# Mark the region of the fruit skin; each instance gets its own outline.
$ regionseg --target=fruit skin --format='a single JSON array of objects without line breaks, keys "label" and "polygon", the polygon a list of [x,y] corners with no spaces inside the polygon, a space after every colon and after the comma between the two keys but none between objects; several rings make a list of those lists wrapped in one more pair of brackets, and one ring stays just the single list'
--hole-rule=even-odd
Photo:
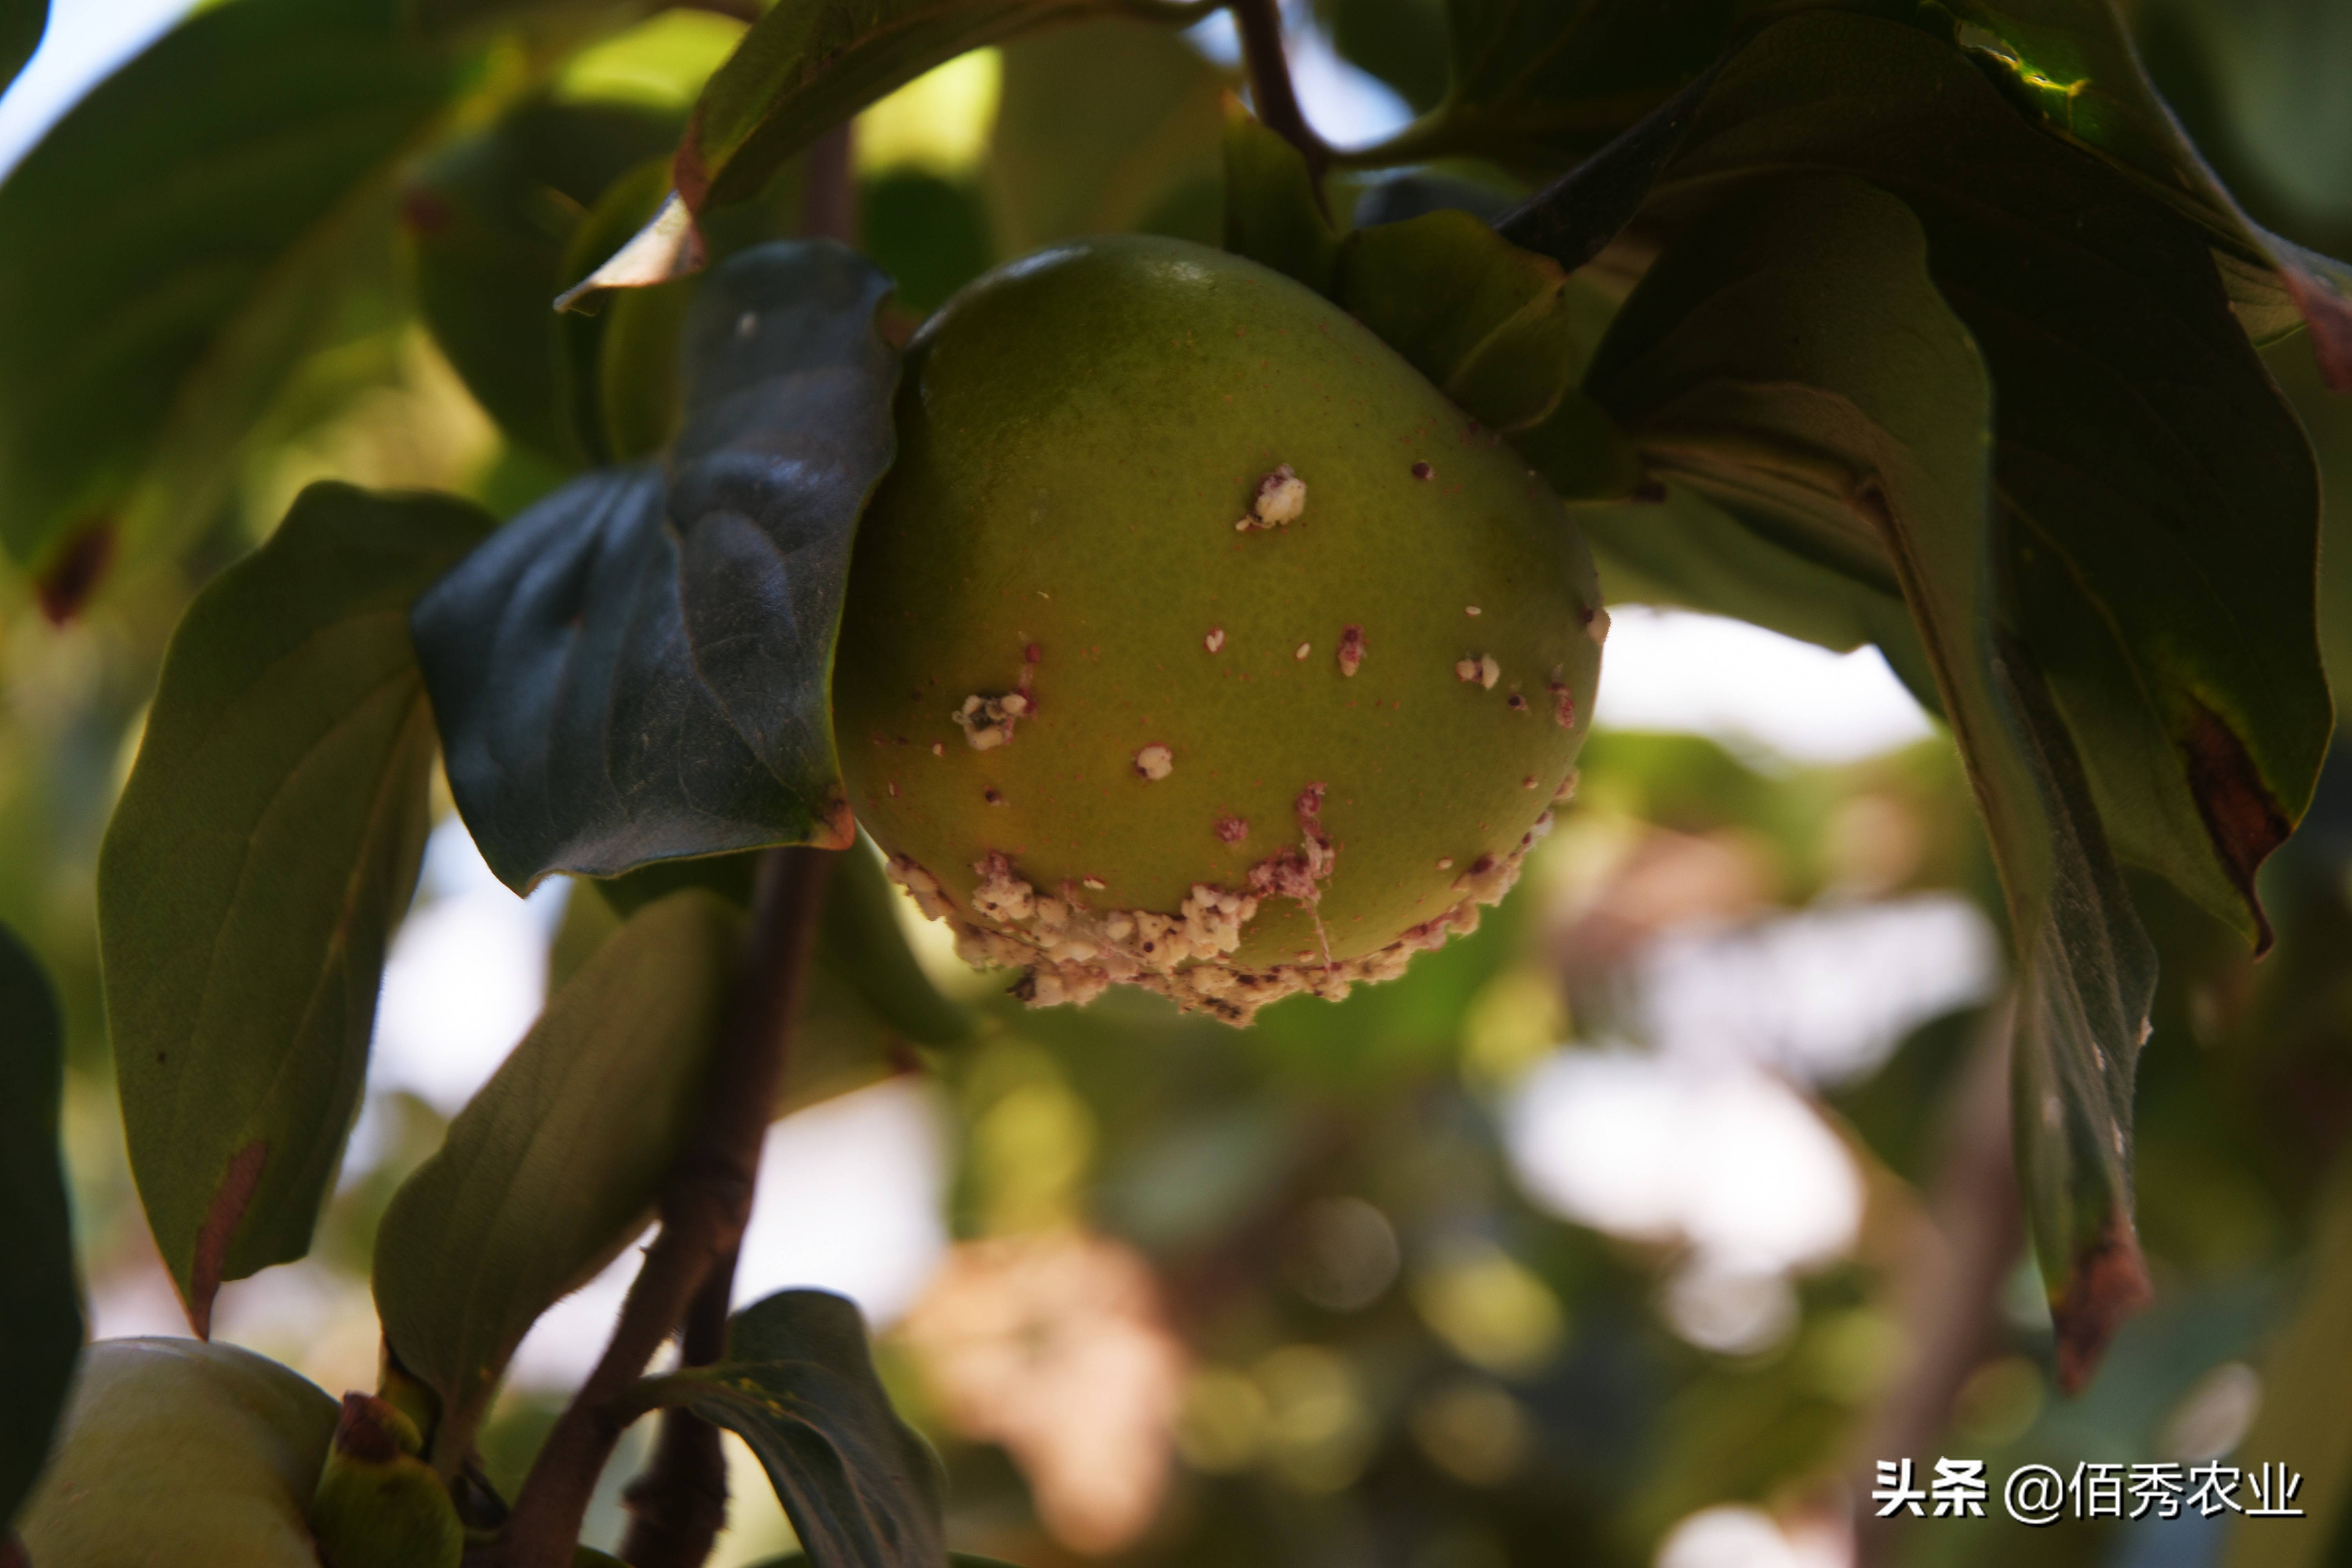
[{"label": "fruit skin", "polygon": [[[1132,979],[1238,1022],[1272,994],[1386,976],[1496,897],[1572,775],[1595,689],[1605,616],[1583,541],[1544,482],[1370,332],[1320,296],[1246,259],[1178,241],[1128,236],[1057,247],[996,271],[949,303],[910,344],[898,406],[898,458],[860,521],[833,683],[836,733],[855,811],[929,908],[959,922],[967,956],[1033,964],[1033,1000],[1085,999],[1107,979]],[[1210,961],[1175,965],[1130,939],[1107,955],[1106,910],[1182,911],[1192,898],[1196,918],[1173,946]],[[1307,486],[1303,512],[1279,526],[1243,527],[1286,466]],[[1262,891],[1237,933],[1194,894],[1203,888],[1247,898],[1256,871]],[[1045,928],[1085,924],[1088,959]],[[1010,737],[984,742],[1012,693]],[[1262,890],[1287,880],[1312,900]]]},{"label": "fruit skin", "polygon": [[233,1346],[169,1337],[100,1342],[85,1352],[54,1457],[19,1521],[19,1532],[35,1568],[146,1568],[166,1562],[183,1568],[316,1568],[317,1559],[304,1516],[336,1425],[337,1402],[289,1368]]}]

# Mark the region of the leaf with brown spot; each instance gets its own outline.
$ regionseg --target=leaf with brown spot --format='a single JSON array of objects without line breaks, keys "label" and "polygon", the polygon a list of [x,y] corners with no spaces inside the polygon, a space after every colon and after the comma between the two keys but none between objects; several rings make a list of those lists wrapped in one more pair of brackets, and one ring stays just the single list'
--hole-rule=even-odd
[{"label": "leaf with brown spot", "polygon": [[2079,1393],[2090,1382],[2118,1327],[2153,1300],[2153,1289],[2129,1215],[2119,1209],[2111,1212],[2096,1241],[2076,1256],[2052,1308],[2057,1330],[2055,1379],[2062,1393]]},{"label": "leaf with brown spot", "polygon": [[1935,286],[1925,226],[1895,198],[1854,180],[1818,175],[1744,185],[1680,235],[1633,293],[1596,357],[1591,387],[1629,428],[1654,470],[1706,498],[1744,526],[1751,550],[1810,564],[1822,578],[1849,584],[1848,605],[1875,641],[1916,648],[1966,763],[2000,869],[2017,950],[2020,995],[2014,1066],[2022,1182],[2047,1278],[2066,1282],[2057,1311],[2088,1366],[2131,1301],[2104,1258],[2133,1254],[2127,1132],[2139,1034],[2154,991],[2155,956],[2128,900],[2067,731],[2057,720],[2032,651],[2007,627],[1990,480],[1992,385],[1974,340]]},{"label": "leaf with brown spot", "polygon": [[213,1302],[223,1279],[230,1243],[257,1188],[268,1157],[268,1144],[257,1139],[239,1149],[229,1160],[199,1228],[184,1306],[198,1338],[209,1340]]},{"label": "leaf with brown spot", "polygon": [[362,1081],[386,942],[413,889],[424,842],[434,733],[406,625],[411,599],[483,535],[489,520],[467,502],[425,496],[386,497],[325,483],[305,490],[268,545],[225,572],[196,596],[173,639],[133,770],[108,829],[98,872],[105,990],[131,1164],[159,1248],[200,1331],[217,1284],[303,1255],[333,1177]]}]

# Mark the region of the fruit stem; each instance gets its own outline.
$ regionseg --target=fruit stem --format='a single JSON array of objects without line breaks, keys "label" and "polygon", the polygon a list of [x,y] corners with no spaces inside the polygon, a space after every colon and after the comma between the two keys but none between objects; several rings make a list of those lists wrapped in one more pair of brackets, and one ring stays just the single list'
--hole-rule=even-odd
[{"label": "fruit stem", "polygon": [[1262,122],[1289,142],[1304,157],[1318,205],[1323,203],[1322,181],[1332,162],[1333,152],[1307,120],[1296,94],[1284,49],[1278,0],[1232,0],[1231,7],[1242,44],[1255,111]]},{"label": "fruit stem", "polygon": [[469,1559],[505,1568],[568,1568],[590,1495],[634,1412],[626,1398],[654,1353],[683,1320],[690,1335],[683,1348],[688,1363],[718,1359],[736,1254],[749,1215],[762,1144],[781,1085],[834,853],[803,847],[771,850],[761,858],[746,956],[726,1027],[709,1070],[698,1127],[667,1180],[659,1204],[660,1229],[628,1293],[614,1331],[595,1368],[552,1427],[517,1497],[508,1527],[494,1548]]}]

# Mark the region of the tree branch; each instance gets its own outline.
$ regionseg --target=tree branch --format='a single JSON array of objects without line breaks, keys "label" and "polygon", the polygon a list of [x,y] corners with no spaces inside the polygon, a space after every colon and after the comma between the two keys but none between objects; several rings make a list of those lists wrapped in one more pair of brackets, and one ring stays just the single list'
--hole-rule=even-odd
[{"label": "tree branch", "polygon": [[[589,1497],[632,1413],[625,1397],[663,1342],[691,1312],[692,1351],[716,1360],[715,1342],[722,1342],[734,1255],[748,1218],[762,1142],[779,1091],[833,854],[797,847],[771,851],[762,858],[744,968],[723,1038],[710,1068],[698,1131],[667,1184],[659,1207],[661,1228],[630,1289],[607,1350],[549,1435],[518,1496],[507,1530],[487,1559],[498,1568],[568,1568]],[[708,1301],[717,1300],[715,1332]]]},{"label": "tree branch", "polygon": [[1295,92],[1284,49],[1278,0],[1233,0],[1232,9],[1241,40],[1255,110],[1260,121],[1291,143],[1304,157],[1318,204],[1322,199],[1322,181],[1333,159],[1333,152],[1307,121]]},{"label": "tree branch", "polygon": [[1869,1500],[1874,1460],[1932,1453],[1948,1424],[1957,1393],[1996,1341],[2000,1289],[2025,1245],[2022,1209],[2011,1153],[2009,1085],[2015,1005],[2013,994],[1990,1008],[1978,1040],[1949,1094],[1941,1159],[1898,1293],[1898,1308],[1910,1348],[1908,1365],[1864,1427],[1864,1447],[1856,1457],[1854,1533],[1859,1568],[1876,1568],[1891,1560],[1904,1515],[1880,1520]]}]

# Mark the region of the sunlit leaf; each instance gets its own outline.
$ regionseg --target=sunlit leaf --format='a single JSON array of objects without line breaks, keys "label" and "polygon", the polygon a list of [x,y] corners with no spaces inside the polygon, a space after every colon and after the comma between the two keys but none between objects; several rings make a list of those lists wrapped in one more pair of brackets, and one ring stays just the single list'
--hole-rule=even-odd
[{"label": "sunlit leaf", "polygon": [[2144,71],[2122,16],[2110,0],[1959,0],[1952,11],[1977,30],[1962,35],[2021,106],[2054,132],[2102,155],[2138,178],[2150,194],[2187,215],[2203,228],[2246,328],[2260,342],[2276,335],[2301,319],[2332,386],[2352,390],[2352,267],[2270,234],[2252,221],[2186,135]]},{"label": "sunlit leaf", "polygon": [[5,1237],[9,1261],[0,1272],[0,1341],[8,1350],[0,1362],[0,1543],[44,1465],[81,1345],[83,1328],[76,1285],[70,1215],[60,1160],[59,1112],[63,1074],[63,1036],[56,998],[38,962],[5,927],[0,927],[0,1237]]},{"label": "sunlit leaf", "polygon": [[[1140,228],[1214,244],[1223,124],[1220,102],[1231,79],[1171,32],[1141,22],[1113,17],[1052,30],[1003,49],[1002,96],[983,176],[997,242],[1003,255],[1019,256],[1052,241]],[[1196,211],[1207,219],[1204,232],[1194,231],[1183,220]]]},{"label": "sunlit leaf", "polygon": [[199,594],[173,637],[138,758],[107,834],[99,868],[99,909],[109,1013],[131,1164],[160,1250],[201,1333],[218,1284],[305,1254],[362,1087],[387,937],[407,904],[422,854],[434,734],[406,626],[412,599],[482,537],[489,521],[469,504],[438,498],[382,496],[326,483],[307,489],[269,542]]},{"label": "sunlit leaf", "polygon": [[819,1290],[787,1290],[749,1307],[731,1320],[725,1358],[711,1368],[666,1377],[645,1386],[648,1398],[687,1409],[740,1436],[764,1467],[808,1559],[817,1568],[944,1568],[942,1479],[936,1458],[919,1436],[898,1420],[872,1366],[863,1321],[852,1302]]},{"label": "sunlit leaf", "polygon": [[457,803],[493,870],[518,889],[552,870],[610,876],[647,862],[791,843],[844,846],[851,832],[833,746],[827,687],[853,531],[866,498],[891,459],[897,358],[874,324],[888,283],[865,261],[831,242],[776,243],[740,254],[702,281],[685,326],[685,424],[665,463],[602,471],[577,480],[523,512],[421,600],[414,622]]},{"label": "sunlit leaf", "polygon": [[2033,656],[1999,595],[2004,553],[1992,500],[1992,384],[1976,343],[1930,278],[1927,230],[1902,202],[1849,178],[1812,176],[1758,184],[1680,235],[1629,299],[1592,368],[1595,393],[1630,426],[1651,464],[1706,494],[1780,546],[1864,584],[1892,583],[1913,619],[1986,819],[2008,899],[2021,971],[2016,1051],[2019,1147],[2038,1241],[2058,1302],[2060,1375],[2072,1385],[2088,1377],[2116,1325],[2147,1291],[2131,1217],[2128,1131],[2134,1069],[2154,991],[2155,956],[2126,897],[2066,732],[2051,710]]},{"label": "sunlit leaf", "polygon": [[675,184],[690,207],[698,212],[749,198],[810,141],[875,100],[958,55],[1054,23],[1100,12],[1099,0],[826,0],[770,8],[704,89],[677,157]]},{"label": "sunlit leaf", "polygon": [[452,1123],[441,1147],[395,1194],[378,1231],[372,1279],[387,1343],[402,1367],[438,1394],[442,1413],[428,1456],[447,1474],[463,1461],[512,1352],[541,1311],[599,1271],[649,1223],[659,1189],[698,1118],[707,1061],[719,1036],[740,944],[740,911],[709,892],[687,889],[635,913],[551,999],[541,1019]]},{"label": "sunlit leaf", "polygon": [[390,170],[452,95],[456,66],[406,41],[394,0],[243,0],[203,9],[95,89],[60,121],[0,186],[0,542],[51,580],[53,614],[69,610],[94,586],[108,562],[176,538],[211,515],[240,443],[341,297],[362,245],[379,248],[391,216]]}]

